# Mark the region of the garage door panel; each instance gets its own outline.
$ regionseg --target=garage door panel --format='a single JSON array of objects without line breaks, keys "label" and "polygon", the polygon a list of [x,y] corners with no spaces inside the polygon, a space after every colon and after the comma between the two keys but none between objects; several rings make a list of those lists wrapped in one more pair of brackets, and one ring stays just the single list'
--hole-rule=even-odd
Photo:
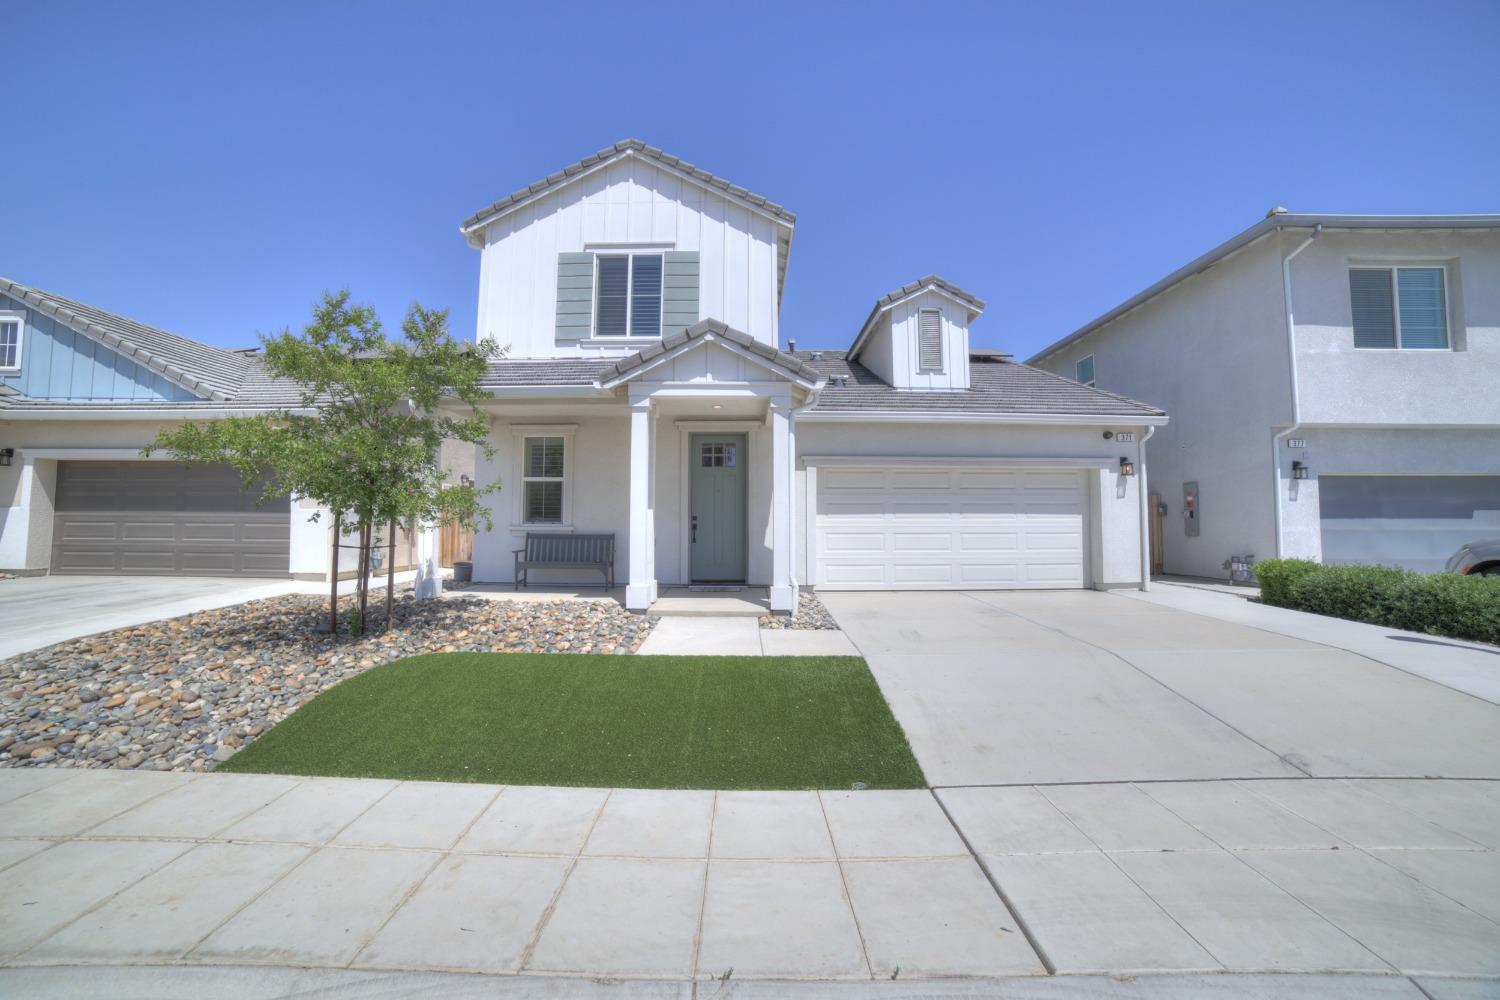
[{"label": "garage door panel", "polygon": [[1318,479],[1323,557],[1324,563],[1378,563],[1427,572],[1441,571],[1448,557],[1464,543],[1500,535],[1500,475],[1411,476],[1364,476],[1322,475]]},{"label": "garage door panel", "polygon": [[912,532],[894,532],[891,536],[891,551],[896,553],[907,552],[949,552],[954,550],[954,540],[950,533]]},{"label": "garage door panel", "polygon": [[287,576],[289,571],[290,505],[286,498],[275,498],[257,509],[258,487],[242,493],[239,474],[227,466],[192,466],[155,462],[59,462],[53,542],[53,572],[83,574],[220,575]]},{"label": "garage door panel", "polygon": [[817,500],[816,545],[819,584],[834,589],[904,589],[1064,587],[1084,587],[1084,478],[1078,472],[1034,473],[1011,470],[842,470],[821,474]]}]

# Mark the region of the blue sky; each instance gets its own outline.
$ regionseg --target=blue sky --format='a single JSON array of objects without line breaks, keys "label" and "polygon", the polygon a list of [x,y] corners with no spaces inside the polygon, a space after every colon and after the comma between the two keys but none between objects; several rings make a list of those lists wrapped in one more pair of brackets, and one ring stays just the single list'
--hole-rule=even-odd
[{"label": "blue sky", "polygon": [[875,297],[928,271],[941,274],[989,300],[973,339],[1026,357],[1283,204],[1296,211],[1419,213],[1500,212],[1500,3],[687,4],[67,3],[7,0],[4,86],[10,113],[0,164],[0,274],[216,344],[251,345],[256,332],[301,326],[321,289],[347,285],[395,326],[409,301],[451,309],[455,335],[472,337],[479,261],[455,229],[474,209],[618,139],[634,135],[784,204],[799,215],[781,327],[802,346],[846,347]]}]

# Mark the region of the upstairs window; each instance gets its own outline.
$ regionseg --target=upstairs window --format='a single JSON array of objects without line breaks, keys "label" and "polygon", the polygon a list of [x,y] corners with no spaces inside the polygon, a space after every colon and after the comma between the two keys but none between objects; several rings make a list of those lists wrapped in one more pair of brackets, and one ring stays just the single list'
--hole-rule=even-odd
[{"label": "upstairs window", "polygon": [[1361,349],[1407,349],[1420,350],[1445,349],[1449,346],[1446,293],[1446,273],[1443,267],[1393,267],[1389,268],[1351,268],[1349,277],[1355,348]]},{"label": "upstairs window", "polygon": [[0,314],[0,371],[14,371],[19,369],[20,363],[23,318],[19,315],[13,314]]},{"label": "upstairs window", "polygon": [[1083,385],[1091,387],[1095,385],[1095,374],[1094,355],[1089,355],[1075,363],[1075,380]]},{"label": "upstairs window", "polygon": [[600,338],[647,337],[660,338],[662,330],[662,296],[663,254],[601,254],[597,256],[597,294],[594,336]]},{"label": "upstairs window", "polygon": [[920,309],[919,314],[918,341],[918,363],[920,371],[937,373],[943,371],[943,349],[941,312],[936,309]]},{"label": "upstairs window", "polygon": [[525,524],[561,524],[563,520],[563,497],[565,470],[564,452],[566,439],[559,437],[525,437],[524,442],[523,465],[523,519]]}]

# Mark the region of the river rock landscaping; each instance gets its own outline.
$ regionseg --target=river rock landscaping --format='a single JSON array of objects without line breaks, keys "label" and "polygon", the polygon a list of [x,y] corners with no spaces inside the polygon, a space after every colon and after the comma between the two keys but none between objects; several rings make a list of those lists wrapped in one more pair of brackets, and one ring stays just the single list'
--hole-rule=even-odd
[{"label": "river rock landscaping", "polygon": [[0,662],[0,766],[110,767],[184,771],[207,771],[323,691],[374,666],[425,652],[494,652],[627,654],[635,652],[657,621],[653,617],[632,614],[613,602],[585,601],[514,602],[455,596],[429,601],[414,601],[409,587],[397,597],[391,630],[384,632],[384,599],[372,599],[370,632],[360,638],[327,634],[327,600],[311,595],[288,595],[126,628],[57,644]]},{"label": "river rock landscaping", "polygon": [[792,615],[764,615],[759,618],[760,627],[764,629],[815,630],[838,630],[839,626],[821,602],[813,593],[805,592],[799,594],[798,610]]}]

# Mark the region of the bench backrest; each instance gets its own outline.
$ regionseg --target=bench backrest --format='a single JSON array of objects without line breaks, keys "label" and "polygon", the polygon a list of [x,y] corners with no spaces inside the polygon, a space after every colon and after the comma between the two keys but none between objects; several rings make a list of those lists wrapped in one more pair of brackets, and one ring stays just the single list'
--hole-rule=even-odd
[{"label": "bench backrest", "polygon": [[614,560],[614,534],[585,534],[527,533],[525,559],[540,562],[565,562],[585,564],[612,564]]}]

